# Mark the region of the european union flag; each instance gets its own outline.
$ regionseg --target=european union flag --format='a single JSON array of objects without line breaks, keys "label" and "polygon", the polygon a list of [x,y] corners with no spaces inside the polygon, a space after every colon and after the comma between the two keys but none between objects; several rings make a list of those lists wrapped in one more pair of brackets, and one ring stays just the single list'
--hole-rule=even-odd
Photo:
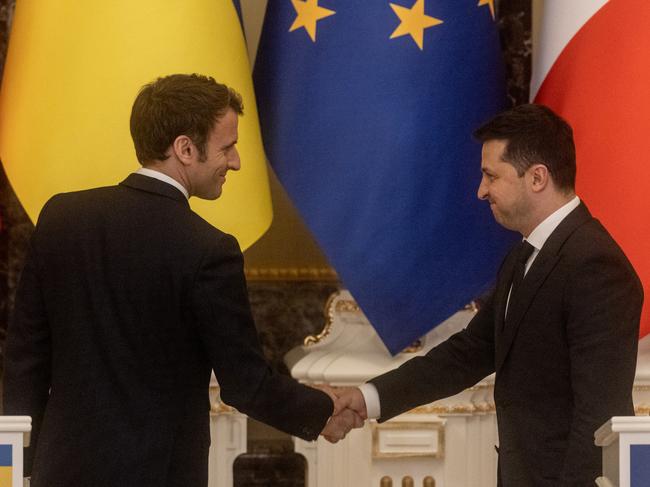
[{"label": "european union flag", "polygon": [[480,145],[470,136],[476,127],[506,106],[504,72],[493,14],[493,0],[271,0],[268,5],[254,75],[267,157],[301,214],[331,262],[391,352],[396,353],[489,288],[499,264],[514,236],[497,226],[486,203],[477,200],[476,193],[480,180]]}]

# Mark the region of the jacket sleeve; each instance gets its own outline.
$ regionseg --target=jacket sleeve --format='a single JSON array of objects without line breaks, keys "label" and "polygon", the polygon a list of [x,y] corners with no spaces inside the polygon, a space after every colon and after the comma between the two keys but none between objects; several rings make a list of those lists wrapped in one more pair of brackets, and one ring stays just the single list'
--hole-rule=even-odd
[{"label": "jacket sleeve", "polygon": [[9,325],[4,354],[4,386],[3,399],[4,415],[28,415],[32,417],[32,427],[30,447],[25,450],[24,465],[25,476],[30,475],[35,450],[51,384],[51,345],[50,330],[44,305],[39,277],[36,251],[30,247],[17,290],[13,315]]},{"label": "jacket sleeve", "polygon": [[591,484],[601,471],[601,453],[594,443],[594,431],[613,415],[633,415],[632,390],[635,373],[638,342],[639,324],[643,295],[641,284],[627,261],[618,254],[602,254],[592,257],[576,266],[572,278],[568,280],[565,295],[566,331],[570,357],[570,378],[572,386],[574,407],[561,483],[563,487]]},{"label": "jacket sleeve", "polygon": [[220,385],[223,400],[245,414],[295,436],[308,440],[315,440],[324,427],[333,410],[332,400],[325,393],[300,384],[294,380],[271,369],[263,355],[250,309],[243,269],[243,257],[235,239],[229,236],[221,236],[208,251],[201,263],[193,285],[192,304],[199,333]]},{"label": "jacket sleeve", "polygon": [[376,387],[379,394],[381,414],[380,423],[420,405],[456,394],[473,385],[494,371],[494,294],[492,294],[481,309],[465,328],[431,350],[426,355],[413,358],[396,369],[370,380]]}]

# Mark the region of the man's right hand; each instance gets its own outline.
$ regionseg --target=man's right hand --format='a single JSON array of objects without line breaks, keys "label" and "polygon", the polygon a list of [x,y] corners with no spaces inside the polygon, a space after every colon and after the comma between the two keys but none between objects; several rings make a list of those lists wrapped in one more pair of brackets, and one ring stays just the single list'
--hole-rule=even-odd
[{"label": "man's right hand", "polygon": [[[367,417],[365,401],[359,389],[355,387],[333,387],[321,384],[311,386],[324,392],[329,395],[334,404],[334,409],[332,415],[321,434],[325,439],[332,443],[335,443],[344,438],[351,429],[363,427],[364,421]],[[355,396],[355,391],[359,394],[360,398]]]},{"label": "man's right hand", "polygon": [[340,440],[344,439],[348,432],[353,428],[359,428],[363,426],[364,422],[362,418],[357,413],[350,409],[344,409],[331,417],[323,430],[321,434],[326,440],[332,443],[336,443]]},{"label": "man's right hand", "polygon": [[363,395],[358,387],[338,387],[333,390],[337,397],[335,404],[334,415],[346,409],[350,409],[357,413],[364,420],[368,418],[365,400]]}]

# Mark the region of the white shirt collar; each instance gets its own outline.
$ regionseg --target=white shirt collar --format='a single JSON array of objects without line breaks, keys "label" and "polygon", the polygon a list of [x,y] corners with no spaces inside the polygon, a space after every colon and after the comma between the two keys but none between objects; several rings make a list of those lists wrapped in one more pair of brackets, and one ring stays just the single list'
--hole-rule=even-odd
[{"label": "white shirt collar", "polygon": [[153,169],[147,168],[142,167],[135,172],[144,176],[145,176],[154,178],[171,185],[175,187],[185,195],[186,199],[189,199],[189,194],[186,188],[180,183],[174,179],[167,175],[159,171]]},{"label": "white shirt collar", "polygon": [[576,195],[573,199],[561,207],[550,215],[537,226],[525,240],[529,242],[536,250],[540,250],[549,237],[557,227],[573,210],[579,206],[581,200]]}]

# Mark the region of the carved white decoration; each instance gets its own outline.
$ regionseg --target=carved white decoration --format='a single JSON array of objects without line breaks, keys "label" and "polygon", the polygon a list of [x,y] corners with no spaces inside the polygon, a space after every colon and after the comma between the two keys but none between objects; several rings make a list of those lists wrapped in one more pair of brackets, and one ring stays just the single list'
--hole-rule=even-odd
[{"label": "carved white decoration", "polygon": [[[308,487],[340,486],[344,487],[379,486],[382,477],[391,476],[394,486],[400,486],[405,475],[412,477],[416,486],[421,486],[426,476],[434,477],[437,487],[494,487],[496,483],[496,455],[494,446],[497,442],[496,423],[492,393],[494,379],[490,377],[475,386],[457,395],[416,409],[383,424],[370,421],[361,429],[352,431],[346,439],[333,446],[322,439],[312,444],[295,438],[296,451],[304,455],[308,464]],[[358,385],[375,376],[398,366],[416,355],[422,355],[457,331],[465,327],[474,314],[471,310],[460,311],[423,337],[417,351],[391,356],[366,318],[358,308],[349,292],[344,290],[334,295],[326,308],[327,328],[316,341],[293,349],[284,358],[294,378],[305,383],[325,383],[333,385]]]},{"label": "carved white decoration", "polygon": [[236,411],[223,403],[220,398],[218,384],[213,373],[210,385],[210,400],[211,404],[210,423],[211,444],[209,454],[208,487],[233,487],[233,466],[237,457],[247,451],[247,416]]}]

